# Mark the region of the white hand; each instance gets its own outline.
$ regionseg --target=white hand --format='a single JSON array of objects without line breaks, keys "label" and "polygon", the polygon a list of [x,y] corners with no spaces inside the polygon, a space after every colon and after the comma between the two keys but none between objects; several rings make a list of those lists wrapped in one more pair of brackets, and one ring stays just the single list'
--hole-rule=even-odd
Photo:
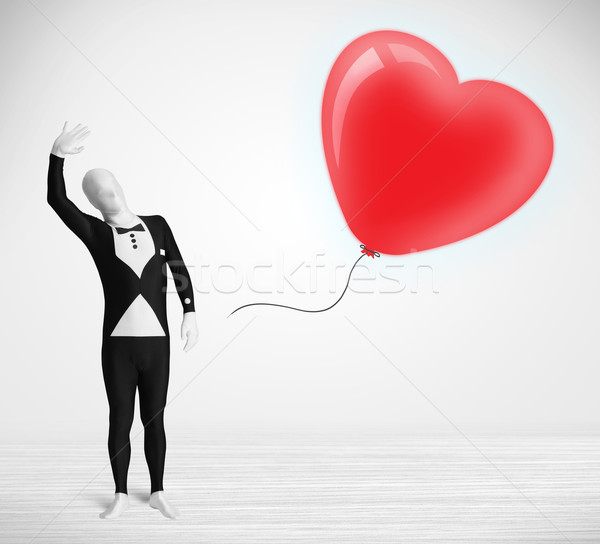
[{"label": "white hand", "polygon": [[183,350],[187,352],[195,346],[199,338],[199,334],[196,322],[195,312],[185,312],[181,328],[181,338],[185,343]]},{"label": "white hand", "polygon": [[62,132],[56,139],[52,148],[52,154],[64,158],[66,154],[76,154],[81,152],[85,148],[81,144],[83,140],[89,135],[91,131],[87,127],[80,124],[70,130],[68,128],[68,122],[65,121]]}]

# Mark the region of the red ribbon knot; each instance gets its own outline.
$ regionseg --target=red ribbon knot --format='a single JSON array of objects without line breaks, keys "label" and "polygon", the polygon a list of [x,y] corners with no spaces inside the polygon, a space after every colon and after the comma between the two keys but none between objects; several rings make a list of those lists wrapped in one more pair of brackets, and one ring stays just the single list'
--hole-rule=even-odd
[{"label": "red ribbon knot", "polygon": [[362,249],[361,253],[363,253],[372,258],[379,257],[380,257],[380,254],[377,252],[369,249],[363,244],[359,245]]}]

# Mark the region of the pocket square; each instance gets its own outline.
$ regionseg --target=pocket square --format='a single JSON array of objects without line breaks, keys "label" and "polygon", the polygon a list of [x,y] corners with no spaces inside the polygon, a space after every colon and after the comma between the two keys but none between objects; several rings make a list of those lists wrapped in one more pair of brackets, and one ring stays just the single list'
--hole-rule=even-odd
[{"label": "pocket square", "polygon": [[163,256],[165,256],[165,250],[161,248],[159,251],[160,251],[160,255]]}]

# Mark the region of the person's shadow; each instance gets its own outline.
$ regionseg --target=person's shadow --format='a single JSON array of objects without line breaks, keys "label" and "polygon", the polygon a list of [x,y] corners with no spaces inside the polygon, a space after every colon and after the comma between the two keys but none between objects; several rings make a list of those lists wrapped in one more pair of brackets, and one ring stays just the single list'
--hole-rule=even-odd
[{"label": "person's shadow", "polygon": [[[89,495],[89,499],[94,505],[104,509],[108,508],[112,502],[114,497],[114,493],[99,492]],[[133,502],[148,503],[151,495],[147,492],[135,490],[129,490],[128,493],[130,501],[133,499]]]},{"label": "person's shadow", "polygon": [[133,499],[138,502],[148,503],[150,499],[150,494],[147,492],[134,490],[129,492],[130,499]]}]

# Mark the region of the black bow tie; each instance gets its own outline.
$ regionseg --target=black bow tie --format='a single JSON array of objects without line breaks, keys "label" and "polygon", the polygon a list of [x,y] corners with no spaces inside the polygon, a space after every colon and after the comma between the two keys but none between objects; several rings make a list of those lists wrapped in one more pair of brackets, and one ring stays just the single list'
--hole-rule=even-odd
[{"label": "black bow tie", "polygon": [[118,234],[124,234],[131,231],[144,231],[144,226],[140,223],[130,228],[115,227]]}]

